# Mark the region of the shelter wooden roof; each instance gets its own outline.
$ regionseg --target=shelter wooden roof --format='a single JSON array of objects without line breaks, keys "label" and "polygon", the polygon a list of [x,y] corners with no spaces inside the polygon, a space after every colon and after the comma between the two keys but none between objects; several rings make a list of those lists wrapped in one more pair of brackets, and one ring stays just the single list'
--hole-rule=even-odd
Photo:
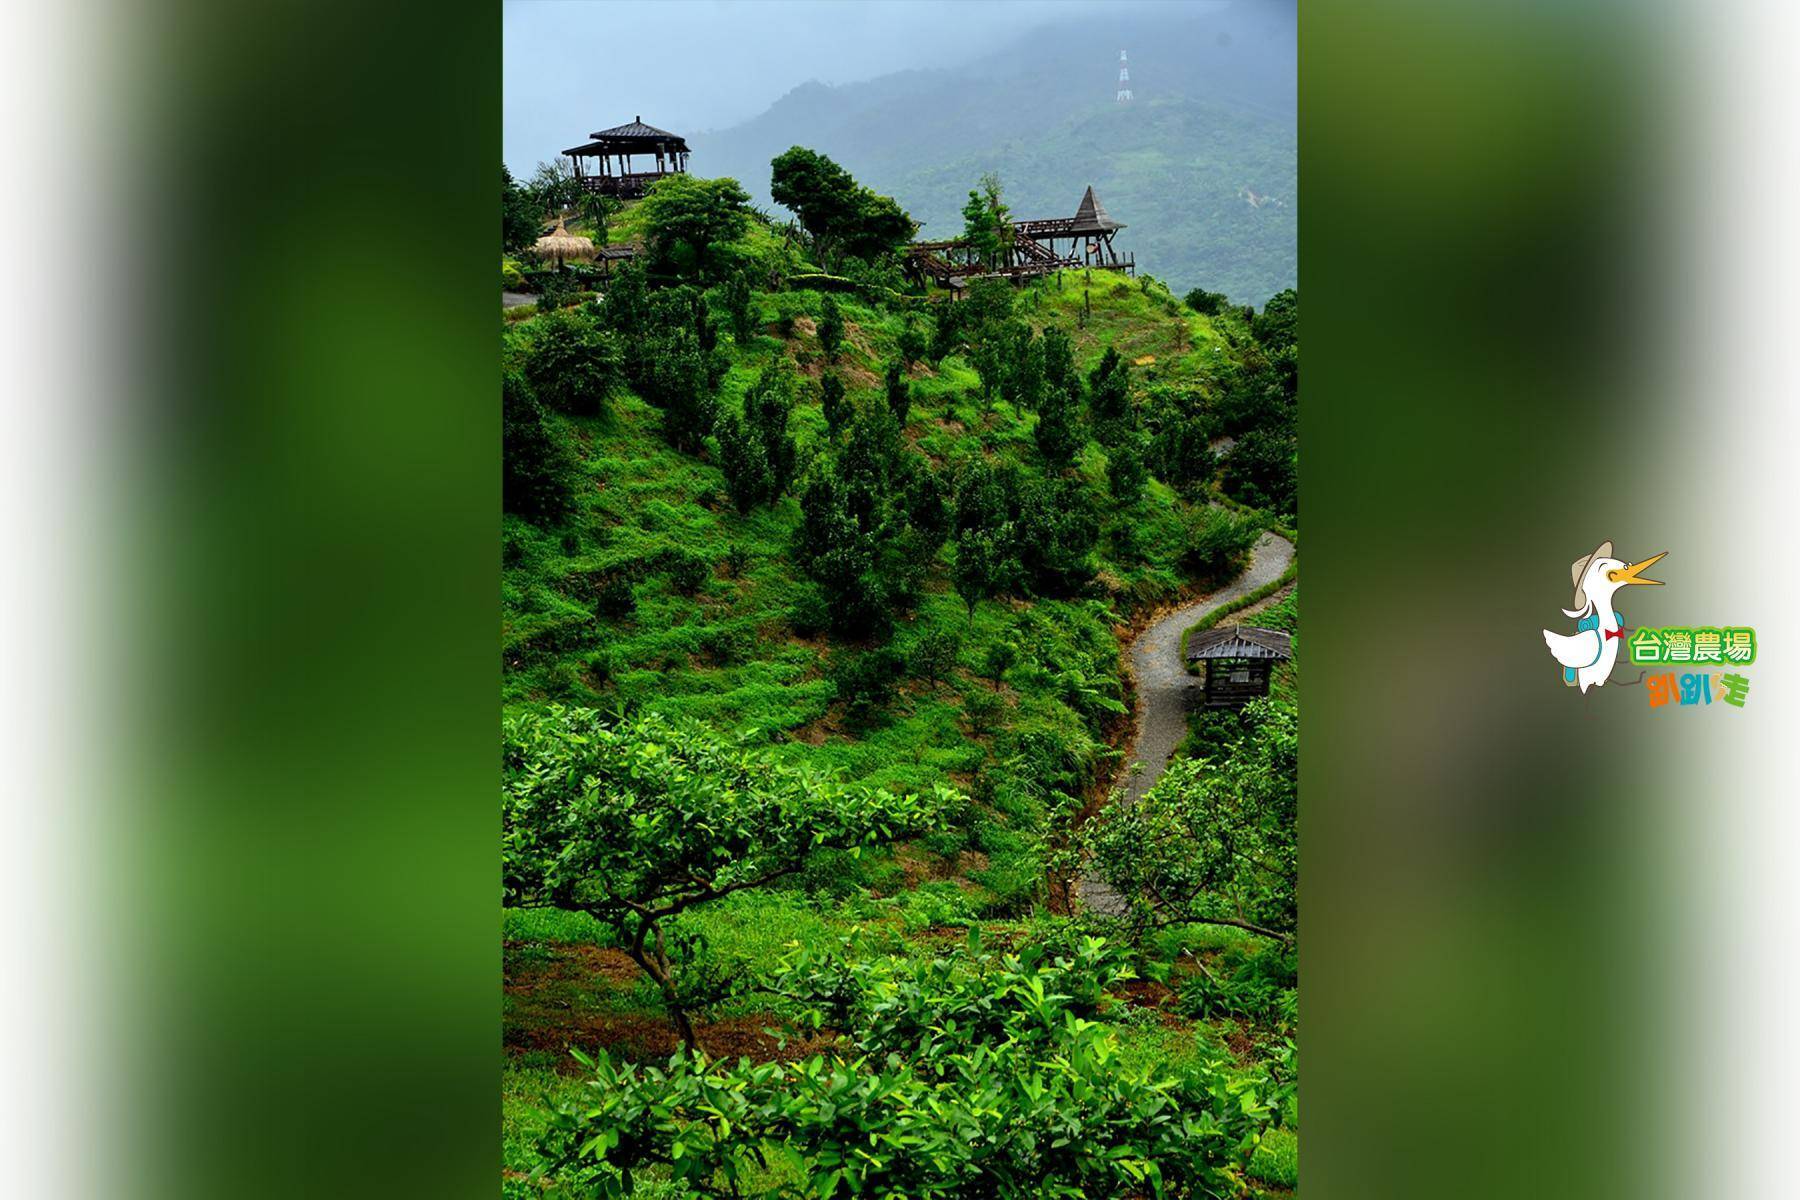
[{"label": "shelter wooden roof", "polygon": [[1223,626],[1193,633],[1189,638],[1186,658],[1190,662],[1208,659],[1261,659],[1286,660],[1292,658],[1290,634],[1256,627]]}]

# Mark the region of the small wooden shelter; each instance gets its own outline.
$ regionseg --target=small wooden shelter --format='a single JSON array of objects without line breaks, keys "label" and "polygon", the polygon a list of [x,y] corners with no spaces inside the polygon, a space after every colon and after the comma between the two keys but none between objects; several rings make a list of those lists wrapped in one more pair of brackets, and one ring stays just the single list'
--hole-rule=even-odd
[{"label": "small wooden shelter", "polygon": [[1291,640],[1287,633],[1255,627],[1221,626],[1196,632],[1189,637],[1186,655],[1187,663],[1203,663],[1203,706],[1207,708],[1241,707],[1250,700],[1267,696],[1272,663],[1292,659]]},{"label": "small wooden shelter", "polygon": [[[639,115],[630,123],[591,133],[591,142],[563,151],[572,159],[577,179],[586,190],[624,199],[641,198],[651,185],[668,175],[686,173],[689,150],[683,137],[643,123]],[[633,159],[648,156],[654,161],[654,170],[633,170]]]}]

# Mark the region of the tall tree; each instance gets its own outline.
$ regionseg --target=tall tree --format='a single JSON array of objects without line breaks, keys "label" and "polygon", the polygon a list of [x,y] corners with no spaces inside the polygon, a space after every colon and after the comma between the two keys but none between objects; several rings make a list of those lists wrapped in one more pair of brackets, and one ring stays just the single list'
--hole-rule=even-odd
[{"label": "tall tree", "polygon": [[639,207],[652,260],[676,273],[708,278],[720,258],[718,247],[744,236],[752,218],[748,195],[733,178],[703,179],[683,173],[666,176],[654,184]]},{"label": "tall tree", "polygon": [[879,195],[857,183],[851,175],[827,156],[796,145],[771,161],[771,198],[795,213],[801,226],[812,239],[816,254],[829,265],[844,255],[869,260],[880,259],[911,238],[918,226],[892,198]]},{"label": "tall tree", "polygon": [[842,380],[835,372],[827,371],[822,374],[820,382],[820,397],[822,414],[826,422],[829,434],[834,438],[844,425],[849,415],[848,407],[845,401],[845,389]]},{"label": "tall tree", "polygon": [[888,365],[885,374],[885,392],[889,410],[896,424],[903,429],[906,424],[909,414],[911,399],[911,388],[905,376],[902,364],[897,361]]},{"label": "tall tree", "polygon": [[542,224],[540,210],[524,188],[519,185],[507,167],[502,165],[502,245],[505,252],[514,253],[532,244]]},{"label": "tall tree", "polygon": [[835,363],[844,339],[845,327],[840,306],[834,294],[827,293],[823,299],[820,319],[817,328],[819,340],[828,362]]}]

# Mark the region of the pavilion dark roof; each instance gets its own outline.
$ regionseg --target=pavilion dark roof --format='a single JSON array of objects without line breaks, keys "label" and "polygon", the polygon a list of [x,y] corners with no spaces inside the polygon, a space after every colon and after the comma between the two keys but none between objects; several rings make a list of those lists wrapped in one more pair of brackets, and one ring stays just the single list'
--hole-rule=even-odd
[{"label": "pavilion dark roof", "polygon": [[640,117],[630,123],[590,133],[591,142],[564,150],[564,154],[572,156],[594,156],[613,153],[651,152],[659,149],[686,153],[690,151],[682,136],[645,124]]},{"label": "pavilion dark roof", "polygon": [[1110,218],[1098,200],[1091,185],[1086,190],[1075,215],[1072,232],[1079,234],[1110,232],[1125,228],[1125,225]]},{"label": "pavilion dark roof", "polygon": [[1265,659],[1286,660],[1292,658],[1290,634],[1256,627],[1224,626],[1196,632],[1189,636],[1186,658],[1189,662],[1207,659]]},{"label": "pavilion dark roof", "polygon": [[684,143],[684,139],[679,135],[643,123],[640,116],[632,122],[608,129],[593,132],[588,136],[597,140],[645,140]]}]

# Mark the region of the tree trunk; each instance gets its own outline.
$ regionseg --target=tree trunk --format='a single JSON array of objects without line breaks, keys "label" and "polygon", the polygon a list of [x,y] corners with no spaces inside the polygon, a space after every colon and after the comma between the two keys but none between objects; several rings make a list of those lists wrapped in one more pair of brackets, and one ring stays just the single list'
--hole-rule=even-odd
[{"label": "tree trunk", "polygon": [[[680,1001],[667,955],[662,930],[659,924],[651,922],[640,927],[632,941],[626,948],[626,953],[657,985],[663,997],[665,1007],[685,1047],[691,1051],[699,1051],[701,1048],[691,1021]],[[654,952],[645,949],[646,937],[653,929],[655,936]]]}]

